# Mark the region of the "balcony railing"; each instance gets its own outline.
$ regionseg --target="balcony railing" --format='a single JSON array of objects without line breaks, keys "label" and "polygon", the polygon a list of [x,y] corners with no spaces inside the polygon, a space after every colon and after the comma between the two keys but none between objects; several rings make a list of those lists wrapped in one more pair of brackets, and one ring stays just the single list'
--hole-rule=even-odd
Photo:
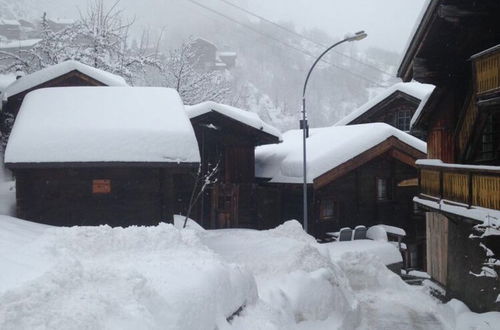
[{"label": "balcony railing", "polygon": [[488,166],[474,166],[440,163],[432,161],[420,161],[416,163],[420,170],[420,190],[421,194],[439,199],[443,199],[469,206],[475,206],[492,209],[500,210],[500,167]]},{"label": "balcony railing", "polygon": [[500,90],[500,45],[491,48],[473,56],[472,59],[475,72],[475,85],[477,96],[480,96],[484,94],[488,94]]}]

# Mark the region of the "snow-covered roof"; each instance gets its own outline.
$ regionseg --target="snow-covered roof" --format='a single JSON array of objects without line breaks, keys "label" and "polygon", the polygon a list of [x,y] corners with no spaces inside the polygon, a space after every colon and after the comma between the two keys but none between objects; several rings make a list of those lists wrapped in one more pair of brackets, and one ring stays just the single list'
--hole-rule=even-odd
[{"label": "snow-covered roof", "polygon": [[53,19],[48,19],[48,20],[57,24],[66,25],[70,25],[75,23],[76,21],[75,19],[67,18],[57,18]]},{"label": "snow-covered roof", "polygon": [[[360,154],[374,147],[390,137],[394,137],[417,150],[426,153],[426,143],[385,123],[371,123],[365,124],[310,129],[310,135],[307,139],[307,181],[312,184],[314,179],[348,161]],[[267,145],[257,147],[255,155],[256,161],[256,177],[265,178],[271,178],[271,182],[282,183],[301,183],[303,180],[302,163],[303,165],[302,130],[291,130],[283,134],[283,143]]]},{"label": "snow-covered roof", "polygon": [[222,52],[217,52],[218,56],[227,57],[236,57],[237,55],[237,53],[236,52],[228,51],[220,51]]},{"label": "snow-covered roof", "polygon": [[422,112],[433,92],[436,86],[432,85],[426,85],[428,86],[432,86],[432,89],[429,89],[429,91],[426,95],[422,97],[420,103],[412,117],[410,123],[410,130],[412,129],[420,117]]},{"label": "snow-covered roof", "polygon": [[0,49],[4,49],[23,48],[27,48],[32,47],[41,41],[43,39],[26,39],[24,40],[15,40],[1,41],[0,39]]},{"label": "snow-covered roof", "polygon": [[20,25],[19,21],[12,19],[6,19],[0,18],[0,25],[13,25],[18,26]]},{"label": "snow-covered roof", "polygon": [[96,162],[151,162],[162,163],[199,162],[200,158],[197,141],[191,124],[185,113],[182,101],[175,90],[166,88],[146,87],[58,87],[34,90],[26,95],[15,122],[5,153],[5,163]]},{"label": "snow-covered roof", "polygon": [[28,90],[41,84],[73,71],[77,71],[90,77],[108,86],[127,86],[126,82],[122,77],[84,64],[74,60],[69,60],[64,62],[48,67],[25,76],[17,80],[6,88],[3,98],[5,101],[9,97]]},{"label": "snow-covered roof", "polygon": [[246,125],[262,131],[276,137],[281,138],[281,134],[279,130],[266,123],[255,113],[234,107],[210,101],[204,102],[195,105],[186,107],[186,111],[189,117],[190,118],[194,118],[210,112],[216,112],[240,122]]},{"label": "snow-covered roof", "polygon": [[435,87],[434,85],[418,83],[419,82],[407,82],[409,83],[400,82],[386,89],[370,100],[355,110],[345,117],[334,124],[336,126],[347,125],[349,124],[364,114],[378,104],[394,93],[399,91],[414,97],[420,100],[419,106],[417,110],[422,108]]}]

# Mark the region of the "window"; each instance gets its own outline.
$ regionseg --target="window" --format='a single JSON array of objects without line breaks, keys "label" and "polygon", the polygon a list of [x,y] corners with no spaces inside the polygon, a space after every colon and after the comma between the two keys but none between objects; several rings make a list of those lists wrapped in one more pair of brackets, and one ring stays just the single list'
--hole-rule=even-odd
[{"label": "window", "polygon": [[397,112],[396,121],[396,127],[401,130],[405,131],[409,131],[410,130],[411,112],[410,110],[401,110]]},{"label": "window", "polygon": [[383,178],[376,178],[376,197],[378,201],[381,201],[388,200],[387,181],[387,179]]},{"label": "window", "polygon": [[499,125],[500,121],[498,116],[496,117],[492,114],[490,114],[487,119],[485,125],[481,139],[480,155],[479,160],[484,161],[492,161],[498,159],[500,147],[499,143],[500,139],[500,132]]},{"label": "window", "polygon": [[320,207],[320,219],[325,220],[333,220],[337,218],[338,218],[338,202],[336,201],[332,198],[325,198],[321,200]]}]

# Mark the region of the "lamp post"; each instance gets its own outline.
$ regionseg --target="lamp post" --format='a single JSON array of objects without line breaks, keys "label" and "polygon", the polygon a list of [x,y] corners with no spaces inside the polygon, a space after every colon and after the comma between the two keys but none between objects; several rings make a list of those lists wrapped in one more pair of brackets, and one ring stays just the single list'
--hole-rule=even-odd
[{"label": "lamp post", "polygon": [[337,46],[345,42],[350,41],[348,42],[354,41],[361,40],[367,37],[367,35],[364,31],[360,31],[352,35],[348,35],[342,40],[334,44],[326,49],[315,61],[309,70],[305,80],[303,88],[302,103],[302,119],[300,122],[300,126],[303,131],[303,222],[304,230],[308,233],[308,218],[307,195],[307,174],[306,151],[306,142],[308,126],[307,122],[306,109],[306,99],[305,99],[307,84],[309,80],[311,74],[313,70],[322,57],[332,49]]}]

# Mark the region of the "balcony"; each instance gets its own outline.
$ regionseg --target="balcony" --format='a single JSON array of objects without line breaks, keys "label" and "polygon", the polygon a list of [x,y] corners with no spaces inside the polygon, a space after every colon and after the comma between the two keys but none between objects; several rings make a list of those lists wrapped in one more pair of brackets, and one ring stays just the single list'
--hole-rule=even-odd
[{"label": "balcony", "polygon": [[479,103],[488,101],[491,98],[498,98],[500,95],[500,45],[498,45],[473,56],[472,57],[475,80],[475,90]]},{"label": "balcony", "polygon": [[475,166],[443,163],[439,160],[419,160],[416,165],[420,170],[420,197],[429,199],[442,200],[469,208],[473,206],[487,209],[500,210],[500,167],[496,166]]}]

